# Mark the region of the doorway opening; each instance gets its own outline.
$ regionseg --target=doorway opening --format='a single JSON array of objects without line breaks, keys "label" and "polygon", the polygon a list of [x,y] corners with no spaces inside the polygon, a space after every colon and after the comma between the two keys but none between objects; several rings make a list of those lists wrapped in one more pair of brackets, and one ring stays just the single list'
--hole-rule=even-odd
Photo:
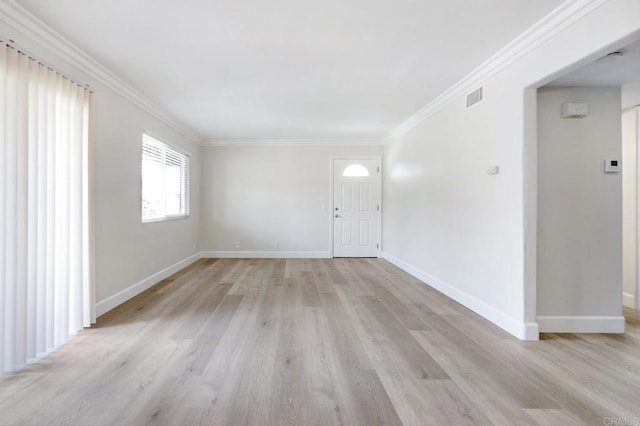
[{"label": "doorway opening", "polygon": [[640,76],[636,73],[640,63],[640,41],[635,41],[605,54],[598,59],[553,81],[537,90],[537,228],[536,313],[540,332],[593,332],[616,333],[624,332],[623,300],[627,308],[638,309],[638,189],[638,118],[637,107],[640,103]]}]

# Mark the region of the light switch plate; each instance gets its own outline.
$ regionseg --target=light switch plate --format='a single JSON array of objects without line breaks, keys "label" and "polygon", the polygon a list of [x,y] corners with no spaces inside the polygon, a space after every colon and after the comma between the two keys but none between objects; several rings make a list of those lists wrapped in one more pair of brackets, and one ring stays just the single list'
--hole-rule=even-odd
[{"label": "light switch plate", "polygon": [[487,174],[491,175],[495,175],[499,174],[500,170],[500,168],[498,165],[494,165],[487,168]]}]

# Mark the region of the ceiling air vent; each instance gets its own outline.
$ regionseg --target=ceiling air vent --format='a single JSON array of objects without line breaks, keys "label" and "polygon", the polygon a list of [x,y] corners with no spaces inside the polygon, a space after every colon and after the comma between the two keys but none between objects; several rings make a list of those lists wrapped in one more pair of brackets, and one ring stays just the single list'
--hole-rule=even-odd
[{"label": "ceiling air vent", "polygon": [[469,108],[474,105],[483,100],[483,87],[480,87],[467,95],[466,100],[466,107]]}]

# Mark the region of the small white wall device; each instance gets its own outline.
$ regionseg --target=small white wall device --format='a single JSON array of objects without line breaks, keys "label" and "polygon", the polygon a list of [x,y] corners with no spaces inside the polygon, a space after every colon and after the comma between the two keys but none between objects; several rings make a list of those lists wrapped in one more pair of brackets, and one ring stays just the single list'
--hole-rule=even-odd
[{"label": "small white wall device", "polygon": [[619,160],[604,160],[604,172],[607,173],[619,173],[621,170],[621,161]]},{"label": "small white wall device", "polygon": [[562,104],[562,118],[583,118],[587,116],[589,112],[587,103],[577,103],[567,102]]}]

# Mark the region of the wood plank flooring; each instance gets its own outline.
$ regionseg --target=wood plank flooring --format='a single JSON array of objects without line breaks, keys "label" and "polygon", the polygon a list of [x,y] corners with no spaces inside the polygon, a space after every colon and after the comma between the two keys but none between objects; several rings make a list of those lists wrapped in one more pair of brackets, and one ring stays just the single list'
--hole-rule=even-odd
[{"label": "wood plank flooring", "polygon": [[102,317],[94,327],[83,331],[51,355],[19,372],[0,375],[0,425],[367,425],[505,425],[640,424],[640,314],[628,309],[626,335],[544,335],[540,343],[520,341],[381,259],[202,259]]}]

